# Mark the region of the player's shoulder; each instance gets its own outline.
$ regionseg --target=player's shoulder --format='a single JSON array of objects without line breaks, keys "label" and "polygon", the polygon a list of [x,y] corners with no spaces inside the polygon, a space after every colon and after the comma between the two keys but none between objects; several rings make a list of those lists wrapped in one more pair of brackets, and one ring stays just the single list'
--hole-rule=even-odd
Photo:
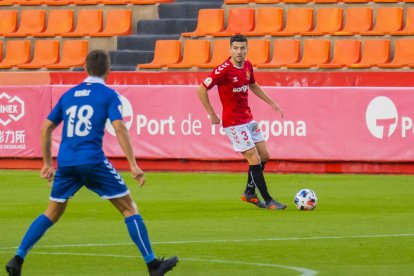
[{"label": "player's shoulder", "polygon": [[252,63],[248,60],[246,58],[245,62],[246,68],[250,69],[254,68],[253,67]]},{"label": "player's shoulder", "polygon": [[223,62],[223,63],[218,66],[214,68],[213,73],[218,76],[224,74],[230,67],[231,69],[231,63],[229,59],[228,59]]}]

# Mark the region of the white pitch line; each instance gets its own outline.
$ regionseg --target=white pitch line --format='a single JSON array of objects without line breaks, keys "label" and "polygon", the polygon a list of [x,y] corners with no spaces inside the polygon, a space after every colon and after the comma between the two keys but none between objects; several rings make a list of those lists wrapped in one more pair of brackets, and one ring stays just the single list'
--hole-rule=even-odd
[{"label": "white pitch line", "polygon": [[[184,258],[180,258],[180,260],[185,261],[202,262],[213,263],[230,264],[234,264],[250,266],[265,267],[279,268],[296,271],[301,273],[300,276],[312,276],[317,275],[318,272],[313,270],[301,267],[290,266],[275,264],[259,263],[249,262],[233,261],[213,259]],[[138,258],[138,256],[123,255],[113,254],[103,254],[81,253],[54,252],[31,252],[31,254],[48,255],[67,255],[78,256],[101,257],[105,257],[126,258]],[[0,251],[0,253],[5,253],[10,254],[11,252]]]},{"label": "white pitch line", "polygon": [[[273,241],[284,241],[307,240],[335,239],[344,239],[367,238],[377,238],[400,237],[413,237],[414,234],[406,233],[408,234],[389,234],[367,235],[339,236],[327,236],[305,237],[279,238],[248,239],[218,240],[192,240],[172,241],[168,241],[152,242],[152,244],[185,244],[208,243],[235,243],[250,242]],[[106,244],[72,244],[50,245],[44,245],[36,246],[36,248],[56,248],[71,247],[75,247],[108,246],[118,246],[131,245],[134,243],[108,243]],[[0,250],[7,249],[15,249],[18,247],[0,247]]]}]

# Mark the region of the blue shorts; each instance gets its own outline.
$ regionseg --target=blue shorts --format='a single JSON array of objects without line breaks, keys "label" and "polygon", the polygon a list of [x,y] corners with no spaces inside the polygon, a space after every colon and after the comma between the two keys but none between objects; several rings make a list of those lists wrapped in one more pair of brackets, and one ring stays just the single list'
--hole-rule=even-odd
[{"label": "blue shorts", "polygon": [[61,167],[57,169],[52,188],[50,200],[57,202],[64,202],[71,197],[83,186],[84,186],[98,194],[101,198],[105,199],[120,198],[130,193],[122,178],[109,162],[107,159],[100,164],[91,164],[76,166]]}]

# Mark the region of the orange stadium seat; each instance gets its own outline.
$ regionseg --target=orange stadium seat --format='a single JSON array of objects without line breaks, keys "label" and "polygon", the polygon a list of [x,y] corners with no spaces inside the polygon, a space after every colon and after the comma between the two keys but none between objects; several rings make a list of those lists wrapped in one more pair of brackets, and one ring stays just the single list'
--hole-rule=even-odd
[{"label": "orange stadium seat", "polygon": [[280,1],[288,4],[298,4],[311,2],[311,0],[284,0]]},{"label": "orange stadium seat", "polygon": [[367,3],[373,1],[371,0],[342,0],[342,2],[347,3]]},{"label": "orange stadium seat", "polygon": [[365,40],[363,47],[362,56],[360,62],[348,65],[347,67],[352,68],[367,68],[374,67],[380,64],[388,63],[390,56],[390,41],[383,39],[377,39],[375,40]]},{"label": "orange stadium seat", "polygon": [[342,30],[343,10],[340,8],[319,8],[317,11],[317,17],[316,26],[314,30],[307,32],[301,32],[301,35],[325,35],[334,32]]},{"label": "orange stadium seat", "polygon": [[302,58],[299,63],[289,64],[285,65],[289,68],[308,68],[317,66],[317,65],[329,62],[330,54],[330,40],[322,40],[306,39],[304,41],[303,54]]},{"label": "orange stadium seat", "polygon": [[261,36],[270,34],[271,32],[278,31],[282,30],[283,26],[283,8],[274,8],[268,7],[266,8],[259,8],[257,9],[255,26],[254,30],[247,32],[243,33],[244,35],[249,36]]},{"label": "orange stadium seat", "polygon": [[368,31],[372,29],[372,23],[373,13],[372,8],[366,7],[358,7],[356,8],[348,8],[346,11],[346,18],[344,28],[340,31],[332,33],[330,35],[351,35],[360,34],[361,32]]},{"label": "orange stadium seat", "polygon": [[256,39],[255,40],[251,40],[248,42],[248,46],[249,50],[247,54],[246,59],[250,61],[254,67],[258,64],[267,63],[268,63],[270,59],[269,55],[270,47],[270,43],[268,40]]},{"label": "orange stadium seat", "polygon": [[46,1],[42,0],[17,0],[13,1],[20,5],[23,6],[37,6],[41,5]]},{"label": "orange stadium seat", "polygon": [[397,3],[401,1],[399,0],[373,0],[373,2],[378,3]]},{"label": "orange stadium seat", "polygon": [[407,8],[406,11],[405,24],[403,29],[399,31],[395,31],[389,33],[392,35],[414,35],[414,8]]},{"label": "orange stadium seat", "polygon": [[378,64],[378,67],[383,68],[399,68],[411,65],[412,67],[414,64],[414,39],[397,39],[399,40],[395,40],[395,44],[394,55],[393,60],[388,63]]},{"label": "orange stadium seat", "polygon": [[78,5],[95,5],[99,4],[100,1],[96,0],[72,0],[73,2],[73,4]]},{"label": "orange stadium seat", "polygon": [[314,3],[318,4],[318,3],[322,4],[327,3],[337,3],[341,1],[342,0],[313,0]]},{"label": "orange stadium seat", "polygon": [[41,68],[47,65],[56,63],[59,59],[59,40],[36,40],[33,58],[31,62],[25,64],[17,65],[18,68],[27,69],[32,69]]},{"label": "orange stadium seat", "polygon": [[280,31],[271,32],[271,36],[293,36],[299,34],[303,32],[311,31],[313,27],[313,8],[289,8],[287,11],[286,26],[284,30]]},{"label": "orange stadium seat", "polygon": [[102,31],[103,15],[103,10],[95,10],[85,9],[77,11],[77,21],[75,30],[72,32],[62,34],[62,36],[67,37],[79,37],[86,36],[98,33]]},{"label": "orange stadium seat", "polygon": [[289,64],[297,63],[299,61],[300,51],[300,40],[293,40],[287,39],[285,40],[275,40],[273,47],[273,56],[272,60],[268,63],[260,64],[257,65],[258,68],[279,68],[285,66]]},{"label": "orange stadium seat", "polygon": [[30,41],[28,40],[9,40],[7,43],[6,50],[6,54],[4,58],[0,64],[0,68],[2,69],[6,69],[14,67],[17,65],[23,64],[29,62],[30,58]]},{"label": "orange stadium seat", "polygon": [[74,14],[73,10],[55,9],[57,10],[50,10],[48,16],[48,20],[46,29],[44,32],[31,34],[36,37],[50,37],[59,36],[63,34],[63,33],[67,33],[73,31],[74,23]]},{"label": "orange stadium seat", "polygon": [[224,3],[225,4],[248,4],[250,2],[254,2],[254,0],[225,0]]},{"label": "orange stadium seat", "polygon": [[147,64],[139,64],[137,67],[140,69],[158,69],[163,67],[169,64],[173,64],[177,63],[181,61],[181,42],[178,40],[157,40],[155,46],[154,57],[152,62]]},{"label": "orange stadium seat", "polygon": [[0,10],[0,35],[3,36],[15,32],[17,27],[17,11],[13,10]]},{"label": "orange stadium seat", "polygon": [[200,68],[214,68],[218,66],[224,62],[230,55],[230,43],[229,39],[217,39],[213,41],[213,50],[212,57],[210,61],[206,63],[197,65]]},{"label": "orange stadium seat", "polygon": [[73,4],[73,0],[45,0],[45,4],[49,6],[65,6],[71,4]]},{"label": "orange stadium seat", "polygon": [[98,36],[102,37],[111,36],[128,35],[131,34],[132,28],[132,11],[125,9],[114,10],[110,9],[112,10],[108,10],[105,27],[103,31],[99,33],[92,33],[91,36]]},{"label": "orange stadium seat", "polygon": [[231,9],[229,13],[227,26],[225,30],[221,32],[213,33],[212,36],[231,36],[237,33],[243,33],[251,31],[254,27],[254,23],[255,11],[254,9],[242,8],[238,8],[236,9]]},{"label": "orange stadium seat", "polygon": [[4,41],[0,40],[0,62],[2,61],[3,55],[2,57],[3,47],[3,42]]},{"label": "orange stadium seat", "polygon": [[14,1],[10,0],[0,0],[0,6],[10,6],[14,5]]},{"label": "orange stadium seat", "polygon": [[181,62],[167,65],[168,68],[189,68],[197,66],[200,64],[204,64],[210,60],[210,40],[186,40],[185,42],[183,54],[183,58]]},{"label": "orange stadium seat", "polygon": [[130,1],[128,0],[104,0],[100,1],[102,4],[109,5],[126,5],[130,3]]},{"label": "orange stadium seat", "polygon": [[181,33],[185,37],[205,36],[209,35],[213,33],[222,32],[224,29],[224,9],[200,9],[199,11],[196,30],[192,32]]},{"label": "orange stadium seat", "polygon": [[331,62],[317,65],[318,68],[340,68],[345,67],[349,64],[353,64],[359,62],[360,58],[361,42],[358,40],[335,40],[334,51],[333,57]]},{"label": "orange stadium seat", "polygon": [[397,7],[389,7],[385,8],[377,8],[376,22],[375,27],[370,31],[361,32],[362,35],[383,35],[388,34],[393,31],[398,31],[402,29],[403,21],[403,8]]},{"label": "orange stadium seat", "polygon": [[7,37],[25,37],[35,33],[43,32],[45,28],[45,11],[43,10],[22,10],[20,20],[20,25],[17,31],[12,33],[6,34],[4,35]]},{"label": "orange stadium seat", "polygon": [[151,4],[164,3],[169,3],[175,1],[173,0],[129,0],[130,3],[136,5],[144,4],[145,5]]},{"label": "orange stadium seat", "polygon": [[73,67],[80,67],[84,65],[85,59],[88,52],[88,40],[65,40],[63,43],[63,47],[60,61],[55,64],[46,65],[45,67],[51,69],[65,69]]},{"label": "orange stadium seat", "polygon": [[255,2],[257,4],[273,4],[281,2],[281,0],[256,0],[252,1]]}]

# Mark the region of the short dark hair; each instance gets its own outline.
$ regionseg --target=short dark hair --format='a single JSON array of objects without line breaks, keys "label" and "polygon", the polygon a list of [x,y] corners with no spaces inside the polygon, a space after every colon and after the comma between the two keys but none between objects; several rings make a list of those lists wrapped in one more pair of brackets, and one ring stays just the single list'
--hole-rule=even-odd
[{"label": "short dark hair", "polygon": [[109,56],[107,52],[103,50],[94,50],[90,52],[89,53],[86,58],[86,69],[89,75],[91,76],[95,76],[99,77],[103,76],[109,71],[110,65],[110,60]]},{"label": "short dark hair", "polygon": [[245,36],[240,34],[235,34],[237,35],[233,35],[230,39],[230,45],[232,45],[234,41],[235,42],[246,42],[247,45],[247,41],[248,41],[246,37]]}]

